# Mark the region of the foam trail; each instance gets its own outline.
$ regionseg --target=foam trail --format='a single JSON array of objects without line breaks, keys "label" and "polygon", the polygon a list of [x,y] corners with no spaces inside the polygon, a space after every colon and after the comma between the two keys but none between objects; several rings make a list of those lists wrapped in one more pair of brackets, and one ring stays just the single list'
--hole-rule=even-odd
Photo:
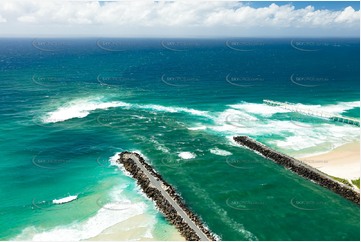
[{"label": "foam trail", "polygon": [[112,156],[109,158],[110,164],[112,166],[122,167],[121,165],[116,162],[119,158],[119,156],[121,152],[118,152],[116,153]]},{"label": "foam trail", "polygon": [[60,107],[54,111],[47,113],[42,119],[43,123],[53,123],[62,122],[70,119],[77,118],[83,118],[89,115],[91,111],[102,109],[106,109],[119,107],[123,107],[129,109],[134,109],[149,110],[161,112],[176,113],[185,113],[197,116],[200,116],[208,118],[212,118],[213,117],[207,113],[209,112],[189,108],[179,107],[169,107],[160,105],[146,104],[148,105],[126,103],[119,101],[105,102],[100,99],[102,98],[95,98],[93,99],[82,99],[71,101]]},{"label": "foam trail", "polygon": [[273,114],[280,113],[286,113],[291,111],[286,110],[276,106],[271,106],[261,103],[263,104],[255,103],[240,103],[242,104],[227,105],[233,109],[240,110],[247,113],[256,114],[266,117],[272,116]]},{"label": "foam trail", "polygon": [[[359,128],[349,125],[344,125],[334,122],[328,121],[313,123],[309,122],[305,123],[300,119],[293,120],[291,113],[288,120],[279,120],[270,118],[273,114],[289,112],[278,107],[274,107],[263,104],[241,103],[242,104],[229,105],[229,108],[220,113],[214,119],[215,125],[207,126],[207,130],[211,130],[224,136],[231,137],[237,135],[248,135],[252,137],[271,137],[265,143],[278,148],[286,153],[299,155],[302,154],[310,155],[327,152],[343,144],[359,140]],[[327,112],[338,114],[357,107],[361,103],[358,101],[354,102],[342,102],[330,105],[311,105],[295,104],[301,106],[306,109],[321,109]],[[234,145],[232,141],[230,145]]]},{"label": "foam trail", "polygon": [[43,119],[43,123],[55,123],[64,121],[75,118],[83,118],[89,115],[91,111],[102,109],[106,109],[116,107],[126,107],[130,105],[123,102],[103,102],[95,101],[81,100],[77,100],[68,103],[64,106],[63,106],[52,112],[49,112]]},{"label": "foam trail", "polygon": [[217,148],[212,148],[214,149],[210,149],[210,153],[221,156],[227,156],[232,155],[232,153],[228,151]]},{"label": "foam trail", "polygon": [[[135,216],[146,213],[148,206],[143,202],[132,203],[125,195],[121,193],[123,189],[122,185],[113,188],[110,194],[111,201],[103,206],[94,216],[82,222],[76,221],[71,224],[67,225],[58,226],[52,229],[46,230],[32,226],[23,230],[21,234],[12,239],[15,240],[23,240],[46,241],[78,241],[92,238],[98,235],[107,228],[111,227],[120,222],[125,221]],[[152,229],[156,220],[153,220],[153,224],[147,224],[146,226]],[[152,236],[148,232],[147,236]]]},{"label": "foam trail", "polygon": [[177,113],[182,112],[190,114],[197,116],[201,116],[209,118],[212,118],[212,116],[207,113],[209,112],[189,108],[177,107],[170,107],[166,106],[149,104],[150,105],[142,105],[137,104],[133,105],[133,107],[141,109],[146,109],[156,111],[173,113]]},{"label": "foam trail", "polygon": [[194,127],[186,128],[189,130],[195,131],[196,130],[203,130],[207,129],[207,126],[198,126]]},{"label": "foam trail", "polygon": [[52,201],[54,205],[55,204],[61,204],[70,202],[75,200],[79,197],[76,195],[72,195],[74,196],[70,196],[59,199],[55,199]]},{"label": "foam trail", "polygon": [[164,153],[170,153],[169,147],[168,149],[165,145],[164,145],[160,143],[160,142],[156,140],[154,136],[153,136],[148,140],[151,142],[154,144],[155,144],[156,147],[154,147],[158,150],[163,152]]},{"label": "foam trail", "polygon": [[[265,117],[269,117],[277,113],[287,113],[292,111],[290,111],[277,106],[272,106],[262,103],[248,103],[244,102],[244,103],[229,105],[227,105],[233,109],[240,110],[247,113],[260,115]],[[335,114],[341,114],[346,111],[360,106],[360,101],[353,101],[351,102],[340,102],[336,104],[322,105],[310,105],[302,104],[298,103],[293,105],[295,106],[304,109],[314,110],[318,111],[321,107],[324,112]]]},{"label": "foam trail", "polygon": [[181,158],[184,159],[192,159],[196,157],[196,155],[194,153],[190,152],[181,152],[177,155]]},{"label": "foam trail", "polygon": [[336,115],[340,115],[344,112],[360,106],[360,101],[356,101],[352,102],[340,102],[336,104],[324,105],[311,105],[299,104],[295,104],[295,106],[303,109],[307,109],[317,111],[321,110],[328,113]]}]

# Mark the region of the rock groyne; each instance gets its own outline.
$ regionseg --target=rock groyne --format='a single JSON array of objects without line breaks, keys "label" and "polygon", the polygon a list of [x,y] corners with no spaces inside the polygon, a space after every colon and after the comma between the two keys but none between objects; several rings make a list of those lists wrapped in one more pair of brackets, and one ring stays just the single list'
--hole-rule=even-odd
[{"label": "rock groyne", "polygon": [[159,174],[137,153],[123,152],[119,154],[117,162],[123,166],[127,172],[129,172],[132,177],[137,180],[137,183],[146,195],[154,201],[159,210],[163,213],[167,220],[171,222],[178,230],[185,239],[190,241],[201,240],[216,240],[216,237],[192,211],[188,208],[172,186],[165,181],[160,174]]},{"label": "rock groyne", "polygon": [[335,180],[327,175],[316,169],[308,165],[303,162],[291,157],[276,151],[252,139],[247,136],[238,136],[233,138],[237,143],[259,153],[265,157],[287,168],[301,176],[308,179],[313,181],[318,184],[333,191],[334,192],[355,203],[359,205],[360,203],[360,195],[357,191],[350,187],[342,183]]}]

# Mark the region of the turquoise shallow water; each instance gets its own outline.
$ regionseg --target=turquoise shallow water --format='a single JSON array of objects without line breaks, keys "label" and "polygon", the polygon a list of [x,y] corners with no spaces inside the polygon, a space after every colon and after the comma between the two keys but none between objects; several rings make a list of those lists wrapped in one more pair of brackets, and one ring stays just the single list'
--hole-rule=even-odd
[{"label": "turquoise shallow water", "polygon": [[[313,51],[301,51],[291,46],[291,40],[238,39],[234,40],[106,40],[2,39],[0,47],[0,116],[1,196],[0,213],[0,239],[44,239],[64,236],[64,228],[68,230],[66,239],[85,239],[93,236],[110,226],[139,214],[149,214],[155,221],[145,225],[154,236],[168,229],[167,224],[151,203],[136,189],[135,182],[109,161],[116,152],[129,150],[141,152],[168,181],[175,186],[190,207],[201,216],[210,228],[224,240],[359,240],[359,207],[335,194],[304,179],[246,149],[240,148],[231,142],[232,135],[247,135],[289,154],[296,155],[324,152],[345,143],[359,140],[358,127],[307,117],[261,104],[263,99],[301,103],[307,108],[359,118],[359,39],[345,39],[297,40],[307,42],[309,48],[318,47]],[[59,206],[52,200],[77,195],[77,200]]]}]

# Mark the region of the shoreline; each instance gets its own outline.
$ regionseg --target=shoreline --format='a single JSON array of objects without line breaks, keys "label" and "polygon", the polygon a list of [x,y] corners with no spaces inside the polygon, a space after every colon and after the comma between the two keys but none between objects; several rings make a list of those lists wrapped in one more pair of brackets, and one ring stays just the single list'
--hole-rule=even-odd
[{"label": "shoreline", "polygon": [[354,142],[348,143],[340,146],[330,151],[320,154],[301,156],[296,157],[296,158],[317,169],[331,176],[345,179],[350,180],[360,179],[360,144],[359,140]]},{"label": "shoreline", "polygon": [[304,178],[316,183],[321,186],[328,189],[350,201],[360,205],[360,195],[359,190],[347,185],[324,173],[313,167],[306,164],[306,163],[296,159],[283,153],[281,153],[247,136],[235,136],[234,139],[239,145],[258,153],[268,159],[282,166],[299,175]]},{"label": "shoreline", "polygon": [[[107,228],[97,235],[93,237],[87,239],[84,241],[128,241],[132,240],[149,241],[158,241],[162,240],[171,241],[183,241],[185,240],[177,230],[171,225],[162,225],[158,227],[156,222],[153,227],[149,229],[149,223],[155,222],[151,220],[155,219],[151,215],[145,214],[140,214],[118,223],[114,225]],[[157,230],[162,228],[162,237],[158,235]]]}]

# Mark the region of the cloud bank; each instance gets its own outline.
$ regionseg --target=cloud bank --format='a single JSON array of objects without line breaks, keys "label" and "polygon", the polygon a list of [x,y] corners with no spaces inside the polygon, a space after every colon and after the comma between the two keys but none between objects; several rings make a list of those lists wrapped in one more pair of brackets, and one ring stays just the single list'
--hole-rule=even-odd
[{"label": "cloud bank", "polygon": [[355,11],[351,6],[339,11],[334,11],[325,9],[317,10],[310,5],[304,8],[297,9],[290,4],[280,3],[271,3],[266,7],[256,8],[237,2],[200,2],[196,1],[166,2],[139,1],[125,2],[84,2],[25,0],[1,0],[0,5],[0,35],[40,34],[45,35],[60,34],[79,35],[107,35],[112,36],[153,35],[174,36],[187,34],[214,35],[233,35],[237,36],[268,35],[294,35],[298,33],[302,35],[325,35],[330,34],[359,36],[360,11]]}]

